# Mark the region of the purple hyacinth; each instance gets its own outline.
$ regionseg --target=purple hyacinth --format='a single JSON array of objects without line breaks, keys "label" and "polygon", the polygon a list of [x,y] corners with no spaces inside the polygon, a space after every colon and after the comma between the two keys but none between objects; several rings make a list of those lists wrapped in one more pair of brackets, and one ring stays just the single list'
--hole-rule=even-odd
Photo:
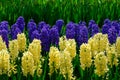
[{"label": "purple hyacinth", "polygon": [[50,30],[49,34],[50,36],[50,40],[51,44],[58,46],[59,42],[59,33],[57,28],[55,27],[57,26],[53,26]]},{"label": "purple hyacinth", "polygon": [[119,30],[118,37],[120,37],[120,32]]},{"label": "purple hyacinth", "polygon": [[108,19],[105,19],[104,22],[104,24],[110,25],[111,23],[112,22]]},{"label": "purple hyacinth", "polygon": [[35,22],[31,21],[29,23],[28,21],[27,28],[29,32],[36,30],[37,27]]},{"label": "purple hyacinth", "polygon": [[117,21],[112,21],[111,25],[113,28],[114,26],[117,32],[118,35],[120,29],[119,25]]},{"label": "purple hyacinth", "polygon": [[25,24],[24,20],[25,19],[21,16],[17,19],[16,24],[18,24],[19,29],[23,32]]},{"label": "purple hyacinth", "polygon": [[78,47],[83,43],[87,43],[88,41],[88,30],[86,26],[85,25],[81,25],[77,26],[76,24],[76,30],[77,28],[76,32],[77,30],[75,40],[76,40]]},{"label": "purple hyacinth", "polygon": [[46,28],[49,33],[50,25],[48,24],[46,24],[42,27],[45,28]]},{"label": "purple hyacinth", "polygon": [[80,20],[79,25],[85,25],[86,27],[86,22],[85,21],[81,21]]},{"label": "purple hyacinth", "polygon": [[66,30],[66,38],[69,39],[74,39],[75,37],[75,27],[74,23],[71,22],[67,24],[66,27],[67,27]]},{"label": "purple hyacinth", "polygon": [[0,24],[0,30],[3,30],[4,29],[9,32],[8,26],[9,27],[8,21],[2,21]]},{"label": "purple hyacinth", "polygon": [[116,41],[117,36],[117,32],[115,28],[113,27],[111,27],[108,31],[108,39],[111,44],[115,43]]},{"label": "purple hyacinth", "polygon": [[44,27],[43,27],[41,31],[40,37],[42,48],[43,51],[47,51],[48,53],[50,46],[49,33],[47,29]]},{"label": "purple hyacinth", "polygon": [[94,20],[90,20],[88,26],[88,31],[91,38],[92,34],[91,36],[92,33],[92,25],[95,24],[96,24]]},{"label": "purple hyacinth", "polygon": [[93,20],[90,20],[88,24],[88,26],[92,26],[92,24],[96,24],[97,23]]},{"label": "purple hyacinth", "polygon": [[17,39],[17,34],[20,33],[21,33],[21,31],[18,27],[18,24],[13,24],[11,27],[11,38],[13,39]]},{"label": "purple hyacinth", "polygon": [[99,28],[97,24],[93,24],[92,27],[92,37],[95,33],[96,35],[99,31]]},{"label": "purple hyacinth", "polygon": [[104,24],[102,28],[102,33],[104,34],[108,34],[108,30],[112,27],[106,24]]},{"label": "purple hyacinth", "polygon": [[43,27],[44,26],[47,24],[43,21],[42,21],[38,23],[38,31],[41,32],[41,30]]},{"label": "purple hyacinth", "polygon": [[99,28],[97,24],[93,24],[92,27],[92,31],[90,36],[93,36],[99,32]]},{"label": "purple hyacinth", "polygon": [[31,39],[32,32],[37,29],[37,26],[35,22],[31,21],[29,21],[27,25],[28,33],[29,39]]},{"label": "purple hyacinth", "polygon": [[64,26],[64,21],[62,19],[58,19],[60,20],[57,20],[55,25],[59,28],[58,29],[59,34],[60,34],[63,24]]},{"label": "purple hyacinth", "polygon": [[75,28],[75,39],[78,34],[79,36],[79,33],[80,27],[83,25],[74,24]]},{"label": "purple hyacinth", "polygon": [[30,22],[34,22],[34,19],[30,19],[29,23]]},{"label": "purple hyacinth", "polygon": [[34,30],[31,35],[31,39],[30,40],[32,43],[33,39],[37,38],[35,39],[40,39],[40,35],[38,30]]},{"label": "purple hyacinth", "polygon": [[2,37],[3,41],[5,41],[7,48],[8,46],[9,41],[8,38],[8,31],[4,29],[2,30],[0,30],[0,34]]}]

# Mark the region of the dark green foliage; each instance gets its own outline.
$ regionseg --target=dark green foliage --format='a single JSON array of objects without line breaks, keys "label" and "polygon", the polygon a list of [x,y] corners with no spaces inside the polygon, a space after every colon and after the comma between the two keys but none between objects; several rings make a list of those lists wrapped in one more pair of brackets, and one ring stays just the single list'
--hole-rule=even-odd
[{"label": "dark green foliage", "polygon": [[19,16],[23,16],[25,19],[27,23],[31,17],[32,18],[35,19],[36,22],[42,21],[43,20],[48,23],[52,25],[56,22],[55,21],[61,18],[67,23],[69,21],[79,22],[81,20],[88,22],[90,19],[94,19],[101,27],[102,24],[104,19],[107,18],[108,18],[112,20],[118,20],[120,17],[120,0],[1,0],[0,3],[0,21],[7,20],[8,20],[10,24],[13,24]]}]

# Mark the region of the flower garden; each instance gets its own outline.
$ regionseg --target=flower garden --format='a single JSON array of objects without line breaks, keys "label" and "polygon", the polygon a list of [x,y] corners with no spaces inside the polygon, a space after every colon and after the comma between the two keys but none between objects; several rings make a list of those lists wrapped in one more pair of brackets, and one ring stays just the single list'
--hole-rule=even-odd
[{"label": "flower garden", "polygon": [[[53,19],[54,23],[46,19],[46,18],[37,22],[35,21],[39,19],[34,18],[30,18],[29,19],[22,14],[13,17],[17,19],[13,19],[14,22],[11,21],[12,17],[6,20],[1,20],[5,18],[4,17],[0,17],[0,68],[0,80],[119,80],[120,78],[120,22],[116,17],[116,20],[110,17],[102,18],[100,14],[99,15],[98,19],[95,21],[96,18],[94,17],[89,20],[82,20],[78,22],[75,20],[78,20],[78,17],[72,21],[72,19],[70,18],[66,20],[64,16],[57,15],[61,18],[55,19]],[[41,5],[45,5],[50,7],[52,5],[48,5],[47,0],[45,4],[44,0],[41,4]],[[74,0],[77,2],[70,2],[73,7],[73,3],[77,5],[78,0]],[[0,8],[0,12],[1,11],[5,9]],[[100,19],[104,19],[101,22]],[[118,18],[119,15],[116,14]],[[114,4],[116,3],[118,2],[114,2]],[[40,0],[38,0],[39,3]],[[28,22],[25,21],[28,20]]]}]

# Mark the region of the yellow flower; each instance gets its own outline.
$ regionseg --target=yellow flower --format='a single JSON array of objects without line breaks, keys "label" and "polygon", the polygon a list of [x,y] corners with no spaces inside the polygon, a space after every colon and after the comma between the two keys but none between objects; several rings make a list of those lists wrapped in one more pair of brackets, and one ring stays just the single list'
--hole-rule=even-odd
[{"label": "yellow flower", "polygon": [[94,37],[97,44],[98,49],[97,52],[101,52],[106,50],[107,45],[108,47],[108,43],[109,43],[107,34],[106,34],[99,33],[94,36]]},{"label": "yellow flower", "polygon": [[17,40],[13,40],[9,42],[9,45],[10,57],[12,61],[16,61],[15,60],[18,56],[19,51],[18,50],[18,41]]},{"label": "yellow flower", "polygon": [[116,44],[116,50],[119,57],[120,57],[120,37],[117,37]]},{"label": "yellow flower", "polygon": [[96,70],[95,68],[95,73],[99,76],[104,76],[104,74],[108,71],[107,62],[107,58],[104,54],[104,52],[102,52],[98,53],[95,57],[95,59],[94,63]]},{"label": "yellow flower", "polygon": [[66,43],[67,41],[65,36],[62,36],[60,39],[59,44],[60,50],[63,51],[66,47]]},{"label": "yellow flower", "polygon": [[7,74],[9,76],[10,63],[10,55],[9,55],[7,50],[1,50],[0,53],[0,75],[5,74]]},{"label": "yellow flower", "polygon": [[76,56],[76,43],[74,39],[71,39],[67,40],[65,36],[64,36],[60,38],[59,45],[61,51],[65,50],[66,48],[67,52],[68,50],[72,59]]},{"label": "yellow flower", "polygon": [[84,68],[89,68],[91,66],[92,62],[91,48],[89,44],[85,44],[83,43],[80,47],[80,59],[81,67],[84,71],[86,69]]},{"label": "yellow flower", "polygon": [[11,74],[16,74],[17,72],[17,67],[16,69],[17,65],[14,63],[16,62],[10,64],[9,74],[8,72],[9,76],[13,75]]},{"label": "yellow flower", "polygon": [[37,76],[40,77],[42,73],[42,68],[41,67],[43,66],[39,65],[37,68],[37,72],[36,70],[37,74]]},{"label": "yellow flower", "polygon": [[90,44],[91,48],[92,56],[93,58],[96,54],[97,53],[105,51],[109,43],[108,38],[108,36],[106,34],[98,33],[92,37],[88,40],[88,44]]},{"label": "yellow flower", "polygon": [[70,39],[66,41],[66,48],[65,49],[69,52],[72,59],[76,56],[76,43],[74,39]]},{"label": "yellow flower", "polygon": [[17,37],[18,45],[19,51],[25,51],[26,47],[26,38],[24,33],[20,33],[22,34],[18,34]]},{"label": "yellow flower", "polygon": [[107,54],[108,62],[111,68],[112,66],[113,68],[113,65],[117,66],[118,64],[117,51],[116,53],[115,45],[111,45],[107,47],[107,52],[106,50]]},{"label": "yellow flower", "polygon": [[36,66],[40,65],[40,61],[41,53],[41,44],[40,40],[34,39],[33,41],[29,46],[28,51],[30,51],[32,53],[35,65]]},{"label": "yellow flower", "polygon": [[3,49],[7,50],[7,49],[6,45],[1,36],[0,37],[0,51]]},{"label": "yellow flower", "polygon": [[65,50],[61,52],[60,59],[60,74],[62,74],[65,79],[66,80],[71,80],[75,79],[73,75],[73,71],[72,60],[70,56],[70,53],[67,51]]},{"label": "yellow flower", "polygon": [[57,72],[58,68],[59,70],[60,62],[60,53],[58,49],[59,48],[53,47],[50,48],[49,57],[49,65],[48,63],[50,70],[49,74],[52,75],[52,73]]},{"label": "yellow flower", "polygon": [[96,48],[95,50],[96,46],[94,42],[95,42],[93,37],[92,37],[88,40],[88,44],[89,44],[91,48],[91,53],[93,58],[96,54],[95,55],[96,51],[95,52]]},{"label": "yellow flower", "polygon": [[23,75],[27,77],[27,74],[29,74],[33,76],[34,74],[35,69],[34,64],[34,62],[33,55],[28,51],[23,53],[22,62],[22,69]]}]

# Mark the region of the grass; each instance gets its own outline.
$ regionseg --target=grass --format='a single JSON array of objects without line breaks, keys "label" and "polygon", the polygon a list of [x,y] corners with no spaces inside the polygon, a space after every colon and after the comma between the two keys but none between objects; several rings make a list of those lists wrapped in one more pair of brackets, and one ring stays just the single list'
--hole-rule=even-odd
[{"label": "grass", "polygon": [[66,0],[28,0],[30,1],[26,0],[5,0],[7,1],[1,0],[0,3],[0,21],[7,20],[8,20],[10,24],[13,24],[16,20],[18,17],[22,15],[25,19],[27,23],[31,17],[32,18],[38,23],[39,21],[43,21],[43,20],[48,23],[52,25],[54,24],[57,19],[63,19],[65,22],[66,23],[70,21],[79,22],[80,20],[88,22],[89,20],[93,19],[101,26],[105,18],[108,18],[112,20],[118,20],[120,17],[120,1],[118,0],[68,0],[70,1]]}]

